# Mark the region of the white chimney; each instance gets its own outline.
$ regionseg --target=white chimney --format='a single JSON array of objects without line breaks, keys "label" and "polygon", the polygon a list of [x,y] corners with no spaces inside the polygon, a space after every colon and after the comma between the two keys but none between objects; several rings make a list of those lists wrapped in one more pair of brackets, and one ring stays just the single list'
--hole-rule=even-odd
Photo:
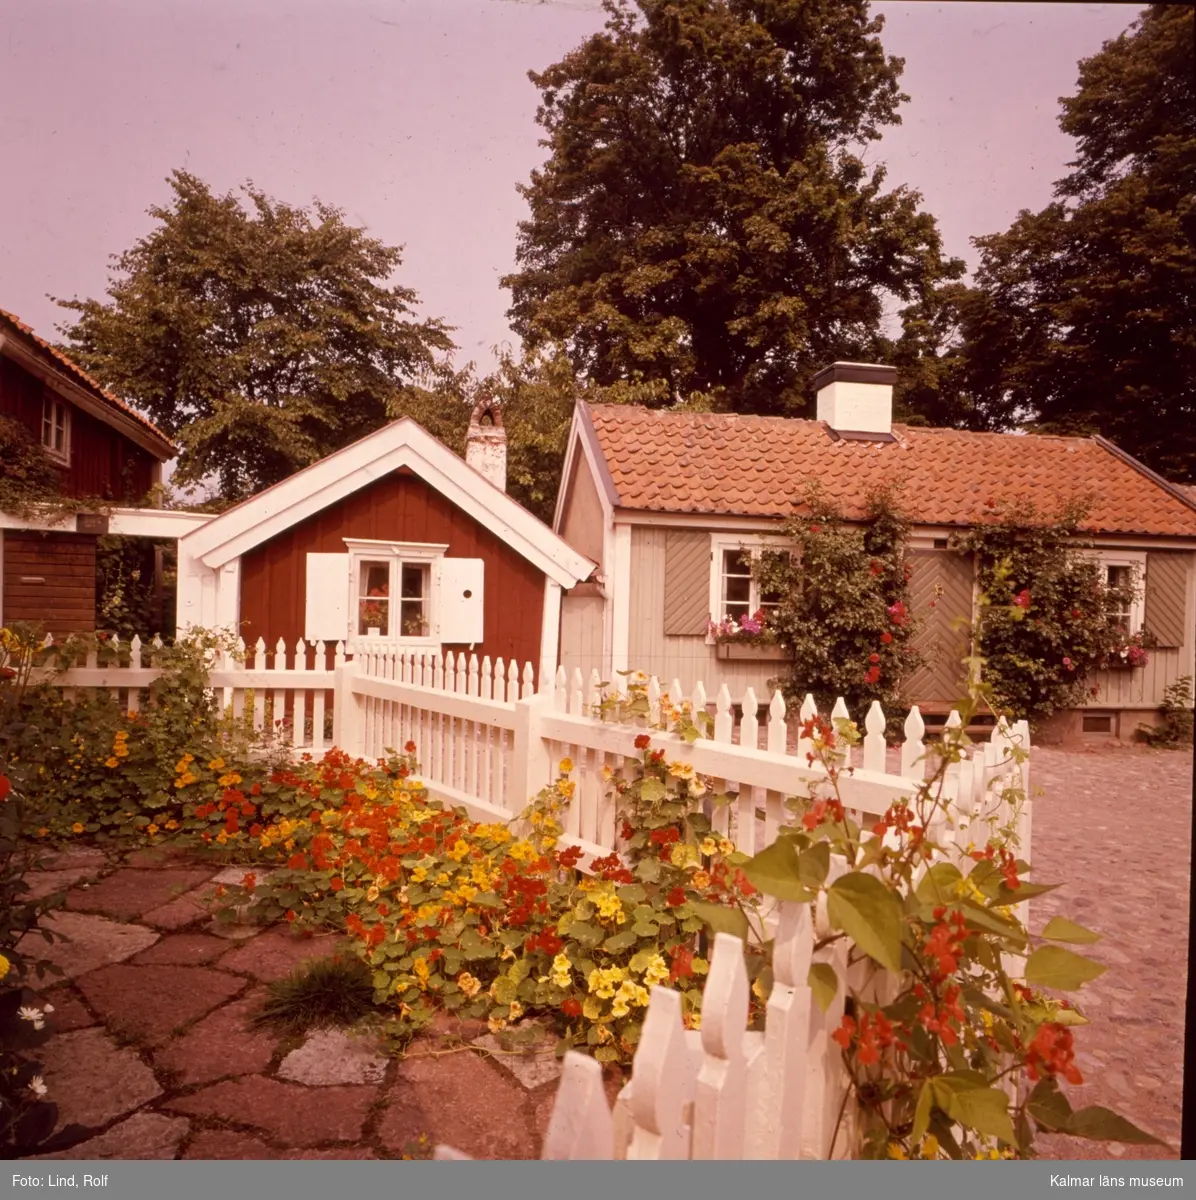
[{"label": "white chimney", "polygon": [[478,401],[472,412],[466,439],[466,462],[499,489],[505,492],[507,456],[507,440],[502,420],[501,403],[493,398]]},{"label": "white chimney", "polygon": [[854,435],[862,440],[892,440],[892,391],[898,373],[893,366],[844,362],[837,362],[817,373],[813,381],[817,394],[817,419],[824,422],[835,432],[849,438]]}]

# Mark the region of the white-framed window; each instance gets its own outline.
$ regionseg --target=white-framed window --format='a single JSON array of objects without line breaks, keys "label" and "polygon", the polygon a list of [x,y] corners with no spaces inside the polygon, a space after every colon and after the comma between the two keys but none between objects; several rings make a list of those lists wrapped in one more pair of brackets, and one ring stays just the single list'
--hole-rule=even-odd
[{"label": "white-framed window", "polygon": [[784,550],[790,547],[783,540],[760,535],[712,535],[710,594],[710,615],[716,623],[728,619],[739,621],[762,610],[766,615],[780,604],[780,595],[764,591],[753,575],[753,566],[764,550]]},{"label": "white-framed window", "polygon": [[1100,565],[1102,582],[1106,587],[1129,588],[1133,589],[1133,599],[1114,617],[1129,636],[1141,632],[1144,620],[1144,588],[1146,564],[1146,551],[1100,550],[1095,556]]},{"label": "white-framed window", "polygon": [[50,456],[62,462],[69,462],[70,454],[70,411],[66,404],[52,395],[46,395],[43,402],[42,429],[42,445]]},{"label": "white-framed window", "polygon": [[483,560],[447,557],[448,546],[345,538],[347,554],[307,554],[305,638],[315,641],[345,641],[347,648],[391,647],[438,648],[444,645],[475,645],[483,641]]}]

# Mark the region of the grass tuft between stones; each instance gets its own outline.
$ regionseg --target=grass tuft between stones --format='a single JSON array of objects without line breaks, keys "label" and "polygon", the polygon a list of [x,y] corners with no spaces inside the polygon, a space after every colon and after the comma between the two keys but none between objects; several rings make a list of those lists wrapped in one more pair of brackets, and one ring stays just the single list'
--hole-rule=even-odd
[{"label": "grass tuft between stones", "polygon": [[286,978],[271,983],[261,1008],[249,1022],[256,1029],[267,1028],[291,1034],[301,1034],[313,1029],[350,1026],[376,1011],[369,969],[358,960],[335,956],[304,964]]}]

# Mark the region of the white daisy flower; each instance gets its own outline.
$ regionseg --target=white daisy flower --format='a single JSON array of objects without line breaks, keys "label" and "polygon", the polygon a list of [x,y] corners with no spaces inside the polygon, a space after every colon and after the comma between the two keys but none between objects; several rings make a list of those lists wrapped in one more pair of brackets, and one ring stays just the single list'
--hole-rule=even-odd
[{"label": "white daisy flower", "polygon": [[36,1030],[41,1030],[44,1026],[43,1012],[36,1008],[28,1006],[21,1006],[18,1011],[18,1015],[20,1019],[31,1022]]}]

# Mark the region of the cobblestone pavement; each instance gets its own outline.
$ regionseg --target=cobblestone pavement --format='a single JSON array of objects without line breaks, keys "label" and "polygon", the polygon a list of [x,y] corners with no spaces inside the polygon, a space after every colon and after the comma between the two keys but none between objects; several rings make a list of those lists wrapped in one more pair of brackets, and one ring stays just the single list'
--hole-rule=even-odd
[{"label": "cobblestone pavement", "polygon": [[1123,1147],[1059,1137],[1041,1140],[1043,1157],[1088,1159],[1178,1157],[1182,1088],[1192,784],[1192,751],[1166,751],[1134,746],[1104,746],[1090,749],[1033,748],[1031,788],[1034,799],[1032,861],[1035,881],[1062,883],[1061,889],[1031,902],[1031,928],[1040,929],[1052,915],[1063,914],[1104,935],[1097,946],[1076,948],[1107,965],[1108,972],[1082,989],[1076,999],[1092,1024],[1076,1030],[1077,1060],[1087,1082],[1070,1090],[1074,1107],[1103,1103],[1170,1144],[1170,1151],[1156,1146]]},{"label": "cobblestone pavement", "polygon": [[[335,938],[295,938],[287,930],[215,925],[208,904],[215,880],[213,869],[144,855],[118,865],[92,850],[65,851],[34,879],[45,892],[69,887],[67,909],[53,920],[72,941],[27,947],[59,960],[68,976],[42,990],[55,1034],[42,1051],[50,1094],[60,1104],[62,1123],[83,1126],[80,1143],[59,1153],[64,1158],[398,1158],[442,1141],[475,1158],[537,1158],[555,1094],[558,1069],[547,1042],[536,1055],[479,1054],[472,1047],[485,1028],[448,1023],[416,1041],[405,1060],[384,1059],[366,1042],[327,1032],[291,1040],[249,1029],[248,1019],[269,984],[303,961],[333,953]],[[1180,1122],[1192,761],[1190,753],[1104,746],[1077,750],[1035,748],[1032,763],[1035,879],[1064,887],[1031,903],[1035,928],[1060,912],[1105,935],[1090,952],[1110,969],[1078,996],[1092,1024],[1077,1031],[1078,1059],[1088,1083],[1072,1091],[1075,1106],[1103,1103],[1165,1139],[1173,1149],[1118,1147],[1055,1137],[1040,1142],[1042,1155],[1053,1158],[1176,1157]]]}]

